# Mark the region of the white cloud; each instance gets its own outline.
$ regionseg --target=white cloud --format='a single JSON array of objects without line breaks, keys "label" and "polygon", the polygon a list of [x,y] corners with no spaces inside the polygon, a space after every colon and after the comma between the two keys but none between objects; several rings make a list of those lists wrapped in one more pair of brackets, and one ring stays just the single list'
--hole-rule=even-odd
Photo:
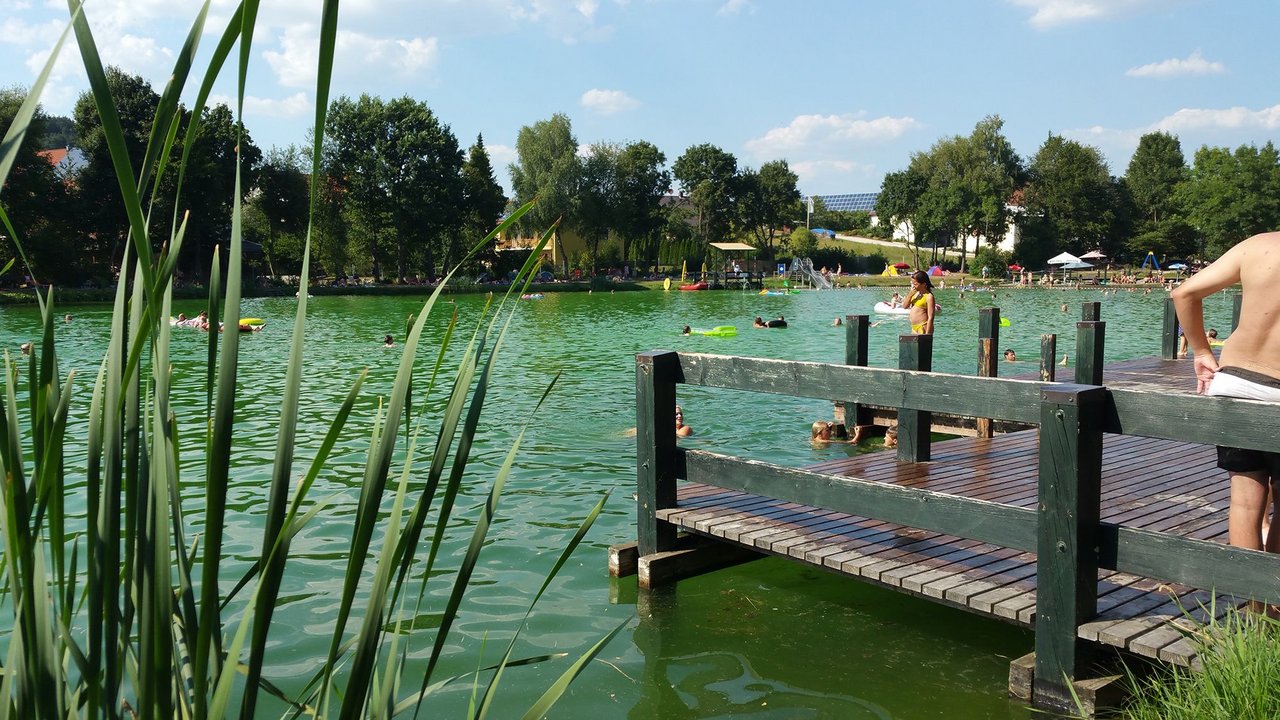
[{"label": "white cloud", "polygon": [[761,137],[748,140],[745,148],[760,159],[772,159],[799,154],[815,154],[843,149],[848,150],[850,145],[894,139],[923,125],[911,117],[881,117],[868,120],[854,115],[801,115],[794,118],[788,126],[770,129]]},{"label": "white cloud", "polygon": [[[413,75],[432,68],[439,59],[439,40],[433,37],[404,39],[382,38],[349,31],[338,31],[334,65],[348,74],[370,76],[386,75],[388,71],[399,76]],[[279,38],[280,50],[266,50],[263,55],[282,86],[306,88],[314,85],[318,56],[318,37],[314,27],[307,24],[287,26]]]},{"label": "white cloud", "polygon": [[[288,97],[282,98],[262,98],[246,94],[244,101],[244,116],[248,119],[255,117],[266,117],[286,119],[301,117],[313,111],[314,106],[307,93],[299,92]],[[223,103],[234,110],[235,104],[235,97],[214,94],[209,97],[208,105],[212,106]]]},{"label": "white cloud", "polygon": [[1200,75],[1221,74],[1226,72],[1225,63],[1206,60],[1198,49],[1185,59],[1173,58],[1128,69],[1125,74],[1131,77],[1156,77],[1161,78],[1194,75]]},{"label": "white cloud", "polygon": [[1017,6],[1031,9],[1033,12],[1029,22],[1033,27],[1043,30],[1062,25],[1108,18],[1148,5],[1158,5],[1157,0],[1008,0]]},{"label": "white cloud", "polygon": [[495,174],[501,176],[505,174],[505,168],[516,161],[517,155],[514,147],[502,144],[486,144],[485,148],[490,158],[491,165],[495,170]]},{"label": "white cloud", "polygon": [[736,15],[743,12],[754,13],[755,7],[751,0],[727,0],[717,11],[717,15],[724,16]]},{"label": "white cloud", "polygon": [[1239,130],[1243,129],[1274,130],[1280,128],[1280,104],[1258,110],[1252,110],[1241,106],[1219,109],[1183,108],[1153,124],[1150,129],[1174,132],[1196,130]]},{"label": "white cloud", "polygon": [[635,109],[640,103],[622,91],[616,90],[592,89],[585,92],[581,97],[580,102],[583,107],[593,112],[603,115],[613,115],[618,113]]}]

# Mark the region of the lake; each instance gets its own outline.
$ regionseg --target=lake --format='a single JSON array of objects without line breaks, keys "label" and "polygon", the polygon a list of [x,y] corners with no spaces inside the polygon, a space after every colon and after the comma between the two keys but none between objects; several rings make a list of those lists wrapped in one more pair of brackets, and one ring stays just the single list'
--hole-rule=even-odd
[{"label": "lake", "polygon": [[[577,655],[619,622],[632,618],[549,715],[554,718],[1032,718],[1029,708],[1004,698],[1009,661],[1032,650],[1030,632],[772,558],[682,582],[677,588],[638,599],[634,579],[609,580],[604,549],[634,538],[634,354],[652,348],[841,363],[845,330],[831,325],[835,316],[868,312],[886,291],[851,289],[766,297],[733,291],[548,293],[543,300],[520,301],[487,403],[461,506],[472,515],[520,427],[532,423],[450,645],[444,674],[472,671],[484,642],[484,662],[495,661],[557,554],[603,491],[613,494],[590,536],[538,606],[516,656],[565,651]],[[364,394],[312,497],[336,496],[336,502],[300,535],[279,604],[265,676],[286,686],[314,669],[325,650],[370,426],[380,396],[390,391],[408,315],[420,311],[423,297],[318,297],[311,299],[296,477],[313,455],[332,414],[362,367],[370,370]],[[975,373],[978,309],[996,304],[1011,324],[1001,329],[1000,349],[1013,348],[1024,361],[1000,364],[1002,375],[1036,372],[1041,333],[1059,333],[1059,355],[1073,352],[1081,302],[1102,300],[1109,361],[1159,353],[1164,292],[1030,289],[965,293],[940,289],[933,368],[944,372]],[[255,559],[295,300],[269,297],[244,301],[242,315],[266,319],[265,331],[242,335],[239,397],[227,551]],[[857,451],[848,446],[811,447],[809,424],[832,416],[827,402],[681,386],[678,399],[695,434],[681,444],[799,467]],[[82,449],[92,380],[106,344],[109,306],[58,306],[75,320],[56,325],[62,369],[77,372],[69,433]],[[202,433],[204,333],[175,329],[173,347],[175,406],[187,441]],[[568,665],[564,660],[507,672],[494,718],[521,713]],[[1,306],[0,345],[16,357],[18,344],[38,337],[35,307]],[[896,366],[898,335],[909,330],[905,317],[891,316],[870,330],[871,365]],[[485,305],[483,296],[458,296],[428,321],[428,347],[442,337],[448,312],[456,308],[467,333]],[[439,694],[440,716],[463,716],[472,687],[464,682]],[[1231,309],[1230,295],[1221,292],[1206,303],[1207,323],[1226,335]],[[738,326],[737,337],[681,336],[681,327]],[[182,454],[184,480],[194,486],[202,466],[194,450]],[[787,329],[751,329],[751,318],[783,315]],[[562,377],[536,417],[529,417],[538,397],[557,371]],[[450,539],[442,557],[457,559],[468,539],[462,533]],[[264,700],[261,716],[278,716],[282,708]],[[419,367],[430,368],[435,349],[422,351]],[[200,305],[180,302],[174,310],[195,315]],[[183,494],[194,507],[200,488],[188,486]],[[395,349],[381,348],[387,332],[398,339]],[[431,599],[440,604],[446,591],[442,581]],[[83,467],[83,456],[71,455],[68,467]],[[438,410],[440,390],[425,402]],[[424,424],[433,436],[436,415]]]}]

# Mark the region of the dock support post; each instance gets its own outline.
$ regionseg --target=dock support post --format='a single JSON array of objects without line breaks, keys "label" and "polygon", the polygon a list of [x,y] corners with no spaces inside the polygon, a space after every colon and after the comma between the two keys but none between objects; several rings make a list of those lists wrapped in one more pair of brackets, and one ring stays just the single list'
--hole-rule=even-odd
[{"label": "dock support post", "polygon": [[1101,302],[1096,301],[1082,303],[1082,315],[1081,319],[1084,321],[1100,321]]},{"label": "dock support post", "polygon": [[[869,360],[869,315],[845,315],[845,365],[867,367]],[[871,409],[861,404],[843,400],[844,422],[851,435],[855,426],[868,425],[873,422]]]},{"label": "dock support post", "polygon": [[1056,373],[1056,334],[1043,334],[1041,340],[1040,379],[1046,382],[1054,382]]},{"label": "dock support post", "polygon": [[1161,358],[1168,360],[1176,358],[1179,344],[1178,331],[1179,326],[1172,298],[1166,297],[1165,302],[1163,320]]},{"label": "dock support post", "polygon": [[1038,499],[1037,584],[1035,627],[1035,673],[1032,702],[1037,706],[1063,711],[1073,709],[1070,685],[1082,672],[1086,664],[1087,645],[1077,637],[1078,626],[1096,616],[1103,414],[1106,388],[1080,385],[1045,386],[1041,392],[1041,410]]},{"label": "dock support post", "polygon": [[639,555],[643,556],[675,549],[676,527],[656,518],[657,510],[676,506],[676,438],[674,430],[675,388],[680,368],[678,354],[671,351],[652,351],[636,354],[637,498],[637,538]]},{"label": "dock support post", "polygon": [[[981,377],[998,377],[1000,310],[997,306],[979,309],[979,318],[977,375]],[[976,437],[989,438],[993,436],[993,421],[989,418],[976,418]]]},{"label": "dock support post", "polygon": [[1103,385],[1105,330],[1105,323],[1100,321],[1082,321],[1077,323],[1075,378],[1075,382],[1084,385]]},{"label": "dock support post", "polygon": [[[897,456],[899,460],[910,462],[923,462],[931,459],[931,412],[913,409],[898,408],[898,443]],[[900,335],[899,369],[929,372],[932,368],[932,335]]]}]

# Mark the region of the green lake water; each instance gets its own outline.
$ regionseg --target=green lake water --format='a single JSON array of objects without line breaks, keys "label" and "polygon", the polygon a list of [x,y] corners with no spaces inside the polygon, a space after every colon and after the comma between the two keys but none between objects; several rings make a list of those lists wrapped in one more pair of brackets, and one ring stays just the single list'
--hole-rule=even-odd
[{"label": "green lake water", "polygon": [[[638,598],[634,578],[608,579],[605,548],[634,538],[634,354],[654,348],[828,362],[843,361],[844,328],[830,325],[835,316],[866,312],[887,293],[868,289],[764,297],[740,292],[548,293],[544,300],[520,302],[489,398],[461,505],[472,514],[546,383],[559,371],[562,377],[530,428],[459,622],[450,638],[445,674],[472,671],[483,643],[486,663],[497,658],[557,554],[603,491],[614,491],[594,530],[539,605],[516,653],[580,652],[622,621],[627,626],[585,671],[550,718],[1032,718],[1030,709],[1004,698],[1009,661],[1032,650],[1032,634],[1023,630],[774,558],[682,582],[677,588]],[[406,317],[422,308],[423,297],[319,297],[311,299],[296,476],[305,469],[339,403],[361,368],[369,368],[366,390],[312,498],[335,496],[335,503],[299,536],[274,623],[266,675],[286,687],[313,671],[326,648],[369,430],[379,397],[389,391],[401,350],[380,347],[387,332],[402,342]],[[1016,375],[1037,370],[1041,333],[1059,333],[1059,355],[1073,352],[1081,301],[1102,300],[1108,361],[1159,353],[1164,292],[1029,289],[960,293],[942,289],[934,346],[935,371],[974,373],[978,309],[995,304],[1011,324],[1001,329],[1000,349],[1012,347],[1024,361],[1000,366]],[[255,559],[295,301],[277,298],[245,300],[241,315],[267,319],[264,332],[242,335],[239,406],[226,550]],[[807,437],[811,421],[831,417],[830,403],[762,394],[680,387],[677,398],[696,434],[681,444],[799,467],[856,451],[848,446],[811,447]],[[92,382],[105,345],[109,306],[58,307],[75,319],[56,326],[62,370],[78,373],[69,432],[81,448]],[[204,333],[175,330],[172,353],[182,431],[194,439],[202,432]],[[564,660],[508,672],[495,717],[517,717],[568,664]],[[19,343],[38,337],[35,307],[0,307],[0,346],[16,356]],[[870,331],[871,365],[893,367],[906,318],[893,316]],[[439,694],[439,717],[463,717],[472,688],[464,682]],[[1208,323],[1226,334],[1231,300],[1224,292],[1207,302]],[[457,296],[460,328],[470,328],[484,305],[483,296]],[[680,336],[683,324],[699,328],[736,324],[737,338]],[[428,346],[442,337],[448,314],[438,311],[428,326]],[[756,316],[788,318],[787,329],[752,330]],[[460,533],[443,550],[448,561],[460,557],[467,539]],[[198,479],[198,456],[183,454],[184,480]],[[442,607],[446,583],[439,582],[431,599]],[[184,492],[193,508],[200,496],[198,486]],[[194,315],[200,305],[183,303],[174,309]],[[426,350],[419,365],[428,368],[435,350]],[[410,657],[423,657],[428,648],[415,645]],[[278,716],[281,709],[267,705],[262,716]]]}]

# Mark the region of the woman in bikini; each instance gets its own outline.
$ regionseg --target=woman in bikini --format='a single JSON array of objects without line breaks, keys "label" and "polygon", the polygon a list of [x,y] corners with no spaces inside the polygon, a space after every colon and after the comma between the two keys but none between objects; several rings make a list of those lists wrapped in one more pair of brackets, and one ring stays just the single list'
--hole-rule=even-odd
[{"label": "woman in bikini", "polygon": [[933,335],[934,326],[935,304],[932,284],[927,273],[923,271],[916,271],[911,276],[911,288],[903,304],[910,309],[909,318],[913,333],[918,334]]}]

